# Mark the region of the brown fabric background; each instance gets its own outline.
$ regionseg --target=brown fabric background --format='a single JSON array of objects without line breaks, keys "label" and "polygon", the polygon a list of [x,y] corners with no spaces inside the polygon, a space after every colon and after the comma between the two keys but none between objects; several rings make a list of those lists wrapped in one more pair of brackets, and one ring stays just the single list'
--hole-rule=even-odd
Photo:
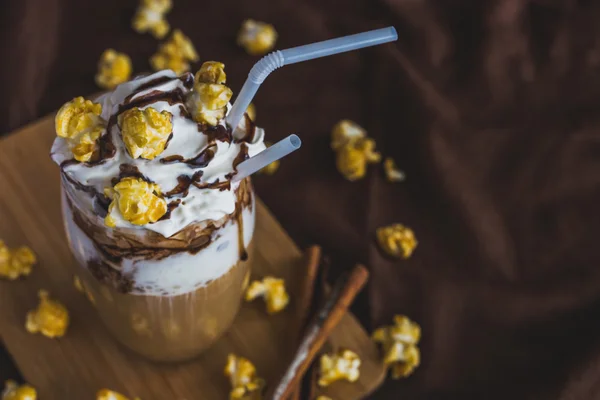
[{"label": "brown fabric background", "polygon": [[[177,0],[168,20],[192,38],[203,60],[217,59],[226,63],[230,86],[238,91],[255,59],[234,45],[234,36],[243,18],[252,17],[274,23],[280,34],[278,49],[388,25],[396,25],[401,39],[395,44],[288,67],[272,74],[256,98],[259,122],[272,142],[297,131],[305,142],[301,151],[285,160],[276,176],[256,178],[258,192],[299,244],[320,243],[334,257],[337,272],[356,261],[366,262],[372,272],[371,284],[356,309],[369,328],[390,321],[394,313],[405,313],[423,326],[422,365],[410,379],[386,383],[373,399],[545,399],[578,400],[600,398],[600,257],[595,242],[600,235],[600,5],[592,1],[549,1],[297,0],[210,1]],[[136,1],[17,0],[4,3],[1,14],[0,131],[6,132],[53,110],[72,97],[96,92],[93,77],[98,56],[108,46],[131,55],[136,72],[145,71],[158,43],[149,35],[139,36],[128,27]],[[404,184],[387,184],[379,168],[373,167],[365,180],[349,184],[337,173],[328,143],[331,126],[341,118],[351,118],[366,127],[384,154],[394,157],[409,176]],[[395,262],[383,258],[372,240],[376,227],[398,221],[413,227],[421,244],[409,261]]]}]

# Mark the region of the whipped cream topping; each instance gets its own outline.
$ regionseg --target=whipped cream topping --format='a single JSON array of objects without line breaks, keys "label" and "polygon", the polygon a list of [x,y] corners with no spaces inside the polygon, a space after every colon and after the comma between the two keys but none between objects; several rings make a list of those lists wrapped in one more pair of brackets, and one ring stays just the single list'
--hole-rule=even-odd
[{"label": "whipped cream topping", "polygon": [[[123,176],[138,176],[158,184],[171,210],[159,221],[140,226],[132,224],[121,215],[116,206],[111,214],[115,219],[117,228],[147,229],[170,237],[192,223],[219,219],[234,212],[236,205],[235,190],[239,184],[230,182],[240,162],[265,150],[264,131],[244,119],[236,129],[236,137],[244,137],[237,141],[222,121],[215,127],[208,127],[195,123],[185,102],[192,95],[193,77],[190,73],[178,77],[173,71],[167,70],[121,84],[112,92],[100,96],[94,101],[102,104],[102,117],[108,124],[100,139],[100,155],[94,162],[82,163],[75,161],[66,139],[56,137],[51,152],[52,159],[60,165],[63,173],[79,194],[80,205],[99,215],[106,214],[107,200],[104,196],[104,189],[111,187]],[[165,150],[153,160],[135,159],[130,156],[122,139],[117,115],[133,107],[143,109],[151,106],[159,112],[166,110],[172,114],[173,131]]]}]

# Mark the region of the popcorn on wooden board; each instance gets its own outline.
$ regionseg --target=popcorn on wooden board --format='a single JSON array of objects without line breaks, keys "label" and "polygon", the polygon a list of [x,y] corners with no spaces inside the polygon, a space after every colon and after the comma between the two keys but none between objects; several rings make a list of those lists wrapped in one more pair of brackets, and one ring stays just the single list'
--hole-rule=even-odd
[{"label": "popcorn on wooden board", "polygon": [[323,354],[320,359],[319,368],[319,376],[318,385],[322,387],[328,386],[334,382],[341,380],[345,380],[350,382],[354,382],[358,380],[360,376],[360,370],[361,360],[357,354],[349,350],[341,350],[333,354]]},{"label": "popcorn on wooden board", "polygon": [[158,221],[167,211],[167,204],[161,193],[160,188],[157,184],[149,183],[140,178],[126,177],[113,187],[105,190],[105,195],[112,200],[109,206],[108,214],[105,219],[105,223],[108,227],[112,227],[116,226],[115,208],[117,208],[123,218],[131,223],[135,225],[144,225],[149,223]]},{"label": "popcorn on wooden board", "polygon": [[40,300],[37,309],[30,311],[27,315],[25,327],[28,332],[33,333],[42,333],[45,337],[53,338],[62,337],[66,333],[69,323],[69,315],[65,306],[58,301],[50,298],[48,292],[41,289],[38,293]]},{"label": "popcorn on wooden board", "polygon": [[316,400],[333,400],[330,397],[322,395],[321,395],[317,397]]},{"label": "popcorn on wooden board", "polygon": [[168,69],[172,69],[176,74],[181,74],[190,70],[190,63],[198,61],[199,57],[191,40],[176,28],[168,40],[161,44],[157,52],[151,57],[150,62],[153,69],[157,71]]},{"label": "popcorn on wooden board", "polygon": [[380,153],[375,152],[375,143],[373,139],[367,138],[359,138],[361,139],[352,140],[337,150],[336,161],[336,165],[339,172],[349,181],[355,181],[362,178],[366,175],[367,165],[373,163],[378,163],[381,159]]},{"label": "popcorn on wooden board", "polygon": [[354,140],[366,138],[366,131],[359,125],[355,122],[350,120],[345,119],[340,121],[333,127],[332,131],[331,144],[331,148],[335,151],[339,150],[340,148]]},{"label": "popcorn on wooden board", "polygon": [[[129,400],[129,398],[117,392],[107,389],[102,389],[97,393],[96,398],[96,400]],[[137,397],[132,400],[139,400],[141,399]]]},{"label": "popcorn on wooden board", "polygon": [[384,161],[383,165],[385,174],[388,181],[393,183],[394,182],[399,182],[404,181],[406,177],[403,171],[397,168],[395,161],[391,157],[387,157]]},{"label": "popcorn on wooden board", "polygon": [[244,21],[238,35],[237,43],[246,50],[246,52],[252,55],[262,55],[274,48],[277,38],[277,33],[273,25],[263,22],[247,19],[249,20]]},{"label": "popcorn on wooden board", "polygon": [[114,89],[116,86],[129,80],[132,72],[132,66],[130,58],[126,54],[117,52],[111,48],[102,53],[98,65],[98,71],[95,80],[98,86],[105,89]]},{"label": "popcorn on wooden board", "polygon": [[394,316],[394,325],[382,327],[374,331],[372,337],[375,342],[381,344],[384,357],[384,364],[391,368],[391,374],[393,379],[397,379],[409,376],[420,363],[420,352],[417,346],[421,335],[421,330],[419,325],[412,321],[408,317],[401,315]]},{"label": "popcorn on wooden board", "polygon": [[149,32],[157,39],[163,39],[170,29],[169,24],[165,17],[172,7],[172,3],[171,0],[141,0],[132,21],[132,26],[135,31],[139,33],[144,33]]},{"label": "popcorn on wooden board", "polygon": [[82,162],[86,162],[90,160],[97,146],[97,141],[105,130],[106,123],[100,116],[102,109],[101,104],[86,100],[82,97],[76,97],[71,101],[64,104],[59,110],[55,118],[55,128],[58,136],[66,139],[73,154],[76,160]]},{"label": "popcorn on wooden board", "polygon": [[376,234],[377,240],[379,245],[384,252],[393,257],[406,259],[410,257],[414,251],[418,243],[413,231],[409,228],[401,224],[393,224],[388,226],[382,227],[377,229]]},{"label": "popcorn on wooden board", "polygon": [[1,400],[37,400],[37,394],[36,389],[31,386],[26,384],[18,385],[15,381],[11,380],[6,380],[4,389],[1,394],[2,395]]},{"label": "popcorn on wooden board", "polygon": [[[273,162],[264,167],[258,171],[261,174],[269,175],[273,175],[278,169],[280,165],[280,160],[277,160]],[[271,146],[273,144],[269,142],[265,142],[265,144],[267,148]]]},{"label": "popcorn on wooden board", "polygon": [[194,90],[189,100],[192,110],[192,114],[196,122],[207,124],[213,126],[217,125],[220,120],[225,117],[228,102],[231,98],[233,93],[231,89],[224,84],[226,83],[225,64],[214,61],[208,61],[203,64],[195,76]]},{"label": "popcorn on wooden board", "polygon": [[163,152],[169,137],[173,130],[172,121],[172,114],[164,109],[161,113],[152,107],[147,107],[143,110],[136,107],[126,111],[119,116],[119,123],[123,140],[130,156],[135,159],[140,158],[151,160]]},{"label": "popcorn on wooden board", "polygon": [[259,297],[263,297],[267,307],[267,312],[270,314],[274,314],[283,310],[289,302],[289,296],[286,291],[284,280],[272,277],[266,277],[261,281],[255,281],[251,283],[246,292],[245,297],[245,301],[251,301]]},{"label": "popcorn on wooden board", "polygon": [[224,372],[225,376],[229,378],[232,389],[230,393],[230,400],[238,399],[247,400],[262,400],[262,393],[265,386],[264,380],[258,377],[255,366],[250,361],[245,358],[237,356],[233,354],[229,354],[227,363]]},{"label": "popcorn on wooden board", "polygon": [[21,246],[15,249],[9,249],[1,239],[0,241],[0,278],[4,278],[10,280],[15,280],[21,277],[30,275],[33,266],[37,260],[35,255],[29,247],[25,246]]}]

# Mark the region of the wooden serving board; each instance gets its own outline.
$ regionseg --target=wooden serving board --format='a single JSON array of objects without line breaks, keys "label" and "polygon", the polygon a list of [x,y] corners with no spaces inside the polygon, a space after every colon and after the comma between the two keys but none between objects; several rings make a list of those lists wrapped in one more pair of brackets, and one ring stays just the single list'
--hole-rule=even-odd
[{"label": "wooden serving board", "polygon": [[[54,137],[53,117],[50,116],[15,133],[0,141],[0,236],[9,246],[28,245],[37,253],[38,262],[29,278],[13,282],[0,281],[0,336],[26,380],[38,389],[39,398],[45,400],[74,400],[95,399],[95,393],[102,388],[117,390],[131,397],[138,396],[145,400],[214,400],[227,399],[230,388],[223,371],[228,353],[242,355],[254,362],[260,375],[270,382],[284,369],[295,347],[297,337],[294,301],[302,276],[302,253],[262,203],[258,200],[253,278],[271,275],[285,277],[291,297],[291,304],[283,313],[268,317],[262,302],[244,304],[231,330],[210,349],[196,360],[181,364],[158,364],[147,361],[123,348],[112,339],[95,314],[93,307],[73,286],[70,263],[74,262],[67,245],[60,211],[59,170],[47,156]],[[325,393],[335,400],[360,399],[376,388],[384,380],[384,372],[377,349],[355,318],[348,313],[330,338],[329,347],[345,347],[357,351],[363,362],[360,381],[353,384],[335,383]],[[71,317],[71,324],[65,337],[55,340],[27,333],[24,328],[25,314],[37,305],[37,290],[46,289],[68,307]]]}]

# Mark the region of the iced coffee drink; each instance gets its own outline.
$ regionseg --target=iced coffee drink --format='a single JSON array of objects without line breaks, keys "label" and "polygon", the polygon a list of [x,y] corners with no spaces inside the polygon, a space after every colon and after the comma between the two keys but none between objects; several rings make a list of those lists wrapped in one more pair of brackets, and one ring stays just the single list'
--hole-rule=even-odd
[{"label": "iced coffee drink", "polygon": [[206,62],[195,76],[188,73],[179,76],[168,70],[135,79],[94,100],[75,98],[60,109],[56,118],[57,136],[50,155],[61,168],[63,214],[69,243],[78,265],[74,270],[106,326],[119,341],[136,352],[154,360],[174,361],[192,358],[213,343],[229,328],[239,308],[244,284],[249,275],[248,264],[254,227],[254,195],[249,178],[236,180],[237,165],[264,150],[264,132],[247,117],[233,131],[224,121],[232,91],[225,85],[224,65],[216,62]]}]

